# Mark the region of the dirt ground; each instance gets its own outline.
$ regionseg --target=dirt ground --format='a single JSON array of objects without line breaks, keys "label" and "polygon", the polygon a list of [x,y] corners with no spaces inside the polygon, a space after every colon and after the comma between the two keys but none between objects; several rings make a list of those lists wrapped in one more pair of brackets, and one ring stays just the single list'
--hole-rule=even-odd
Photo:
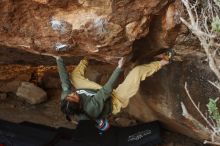
[{"label": "dirt ground", "polygon": [[[53,127],[58,127],[75,128],[76,125],[67,121],[63,115],[60,110],[60,90],[56,87],[61,85],[57,84],[57,75],[53,76],[49,72],[48,77],[52,78],[45,78],[42,83],[43,83],[44,87],[48,87],[46,91],[48,95],[48,99],[43,103],[36,105],[31,105],[25,102],[20,100],[13,92],[7,92],[7,97],[2,99],[0,97],[0,119],[18,123],[24,121],[28,121]],[[2,49],[1,47],[0,52],[0,88],[5,85],[4,80],[8,82],[9,81],[13,80],[13,78],[18,78],[18,74],[29,74],[26,76],[21,76],[29,81],[39,84],[38,80],[41,80],[41,76],[28,67],[26,68],[24,67],[29,65],[39,67],[34,69],[42,72],[40,65],[55,66],[55,61],[51,58],[43,57],[20,51],[16,52],[14,50]],[[197,141],[182,135],[162,129],[162,133],[163,143],[159,146],[199,146],[204,145]],[[118,125],[123,126],[130,125],[138,123],[138,121],[127,115],[122,113],[117,116],[112,118],[112,123]],[[12,65],[15,64],[20,64],[24,70],[20,70],[13,66],[10,68],[4,68],[3,65]],[[67,64],[71,64],[74,62],[78,62],[79,58],[74,58],[72,59],[66,59]],[[99,82],[104,82],[109,75],[107,75],[103,78],[95,78],[101,81]],[[123,119],[119,123],[115,121],[119,118]],[[92,74],[97,76],[99,75],[96,71]],[[106,70],[105,72],[102,68],[103,72],[109,73],[110,71]],[[55,78],[55,83],[53,82]],[[47,85],[52,85],[50,87]]]},{"label": "dirt ground", "polygon": [[62,113],[61,113],[59,104],[59,97],[53,95],[59,95],[59,91],[53,90],[49,92],[47,93],[49,93],[48,97],[50,97],[48,101],[42,104],[36,105],[31,105],[22,101],[18,100],[14,94],[8,94],[8,98],[3,101],[0,101],[0,118],[6,120],[16,122],[28,121],[41,124],[50,126],[55,127],[60,127],[75,128],[75,125],[68,122],[67,121]]},{"label": "dirt ground", "polygon": [[[1,100],[0,103],[0,119],[3,119],[8,121],[17,122],[29,121],[35,123],[46,125],[54,127],[61,127],[72,128],[72,129],[76,127],[76,125],[67,121],[64,116],[61,112],[59,108],[59,98],[58,96],[60,91],[54,90],[50,90],[48,96],[49,97],[48,101],[38,105],[30,105],[24,102],[19,100],[12,94],[8,94],[8,96],[5,100]],[[162,138],[163,142],[162,144],[157,146],[200,146],[204,145],[197,141],[182,135],[162,129]],[[123,114],[118,115],[123,117]]]}]

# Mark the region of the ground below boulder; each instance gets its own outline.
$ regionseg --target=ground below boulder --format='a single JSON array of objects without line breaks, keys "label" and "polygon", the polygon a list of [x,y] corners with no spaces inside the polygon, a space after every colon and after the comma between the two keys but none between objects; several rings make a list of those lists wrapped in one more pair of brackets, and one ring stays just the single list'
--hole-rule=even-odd
[{"label": "ground below boulder", "polygon": [[[112,124],[123,126],[128,126],[137,124],[141,122],[146,122],[156,120],[163,122],[164,127],[194,138],[202,140],[208,138],[208,133],[204,133],[198,132],[199,128],[183,117],[180,102],[184,102],[189,112],[201,121],[201,119],[192,107],[190,102],[187,98],[184,88],[184,83],[188,81],[189,88],[196,102],[200,100],[201,106],[205,107],[209,97],[218,95],[218,91],[209,84],[205,79],[209,77],[210,81],[215,79],[212,73],[207,67],[207,63],[203,61],[203,55],[192,56],[195,58],[193,61],[191,56],[186,57],[183,61],[175,61],[156,73],[145,81],[141,83],[140,91],[132,98],[128,107],[122,113],[112,117],[111,120]],[[13,91],[7,92],[8,96],[5,100],[2,101],[2,109],[7,110],[0,115],[4,119],[13,121],[28,120],[34,122],[56,126],[60,125],[73,127],[71,124],[67,124],[65,119],[59,108],[60,94],[60,83],[57,71],[56,66],[42,66],[38,67],[29,67],[32,73],[32,78],[27,81],[35,83],[35,85],[42,87],[48,93],[48,101],[42,104],[34,106],[26,103],[22,103],[22,101],[18,100]],[[93,61],[86,72],[86,75],[89,79],[97,82],[103,85],[106,82],[114,68],[114,66],[108,65],[95,65]],[[25,65],[21,66],[20,74],[18,67],[16,70],[19,76],[30,73],[22,70]],[[13,116],[5,116],[12,112],[19,115],[19,117]],[[68,66],[68,70],[71,71],[75,66]],[[29,114],[35,114],[30,120],[29,118]],[[13,70],[14,66],[8,65],[8,69],[12,66],[11,70]],[[203,96],[201,101],[199,97],[201,93]],[[9,80],[3,80],[2,81],[7,83]],[[120,83],[123,79],[123,75],[120,80]],[[55,119],[56,122],[51,122]],[[22,80],[18,81],[22,83]],[[174,79],[178,78],[178,80]]]}]

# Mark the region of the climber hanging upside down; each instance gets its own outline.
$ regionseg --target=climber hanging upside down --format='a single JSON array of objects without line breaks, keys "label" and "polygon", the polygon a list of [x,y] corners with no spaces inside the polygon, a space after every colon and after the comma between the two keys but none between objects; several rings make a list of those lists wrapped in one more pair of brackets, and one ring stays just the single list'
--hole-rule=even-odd
[{"label": "climber hanging upside down", "polygon": [[[162,67],[169,63],[169,59],[165,59],[164,56],[167,53],[163,53],[160,57],[160,61],[154,61],[149,64],[145,64],[137,66],[131,70],[123,82],[114,90],[113,87],[117,80],[122,70],[125,60],[126,59],[122,58],[118,61],[118,65],[107,82],[104,86],[102,86],[94,82],[87,79],[84,75],[85,70],[88,64],[88,60],[86,59],[81,60],[77,67],[73,71],[70,79],[69,77],[64,64],[62,58],[58,56],[54,56],[56,59],[59,73],[62,85],[61,105],[61,109],[64,114],[66,114],[67,119],[71,119],[69,117],[73,115],[77,115],[78,120],[96,120],[98,128],[103,131],[107,129],[109,126],[107,122],[106,117],[111,114],[115,114],[119,113],[121,109],[127,106],[131,97],[135,95],[139,88],[140,82],[144,80],[149,76],[156,72]],[[103,128],[103,122],[105,123]]]}]

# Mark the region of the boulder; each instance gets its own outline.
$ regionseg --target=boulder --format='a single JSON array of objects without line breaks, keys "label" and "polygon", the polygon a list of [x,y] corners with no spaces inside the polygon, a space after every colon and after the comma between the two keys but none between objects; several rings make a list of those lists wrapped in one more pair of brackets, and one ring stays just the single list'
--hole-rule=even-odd
[{"label": "boulder", "polygon": [[[187,30],[182,25],[179,20],[182,8],[179,0],[119,0],[115,1],[109,0],[80,0],[76,1],[68,0],[2,0],[0,4],[0,47],[2,46],[8,51],[7,55],[0,52],[4,58],[0,56],[0,63],[8,58],[18,49],[37,54],[41,53],[52,54],[63,56],[73,56],[77,58],[74,62],[68,62],[75,64],[79,63],[80,56],[83,56],[112,64],[116,64],[119,58],[128,54],[134,54],[132,61],[141,58],[153,58],[152,54],[157,52],[164,48],[174,46],[176,37]],[[160,120],[168,128],[184,134],[201,140],[208,139],[211,134],[200,127],[204,122],[197,113],[188,99],[184,88],[184,84],[187,80],[189,86],[189,90],[196,102],[200,101],[201,111],[206,112],[205,105],[210,97],[218,97],[219,92],[207,82],[207,79],[214,81],[215,77],[208,68],[208,65],[200,62],[201,56],[195,56],[184,58],[182,62],[176,62],[166,67],[142,83],[139,91],[136,96],[132,98],[127,111],[136,118],[145,122],[155,120]],[[17,91],[16,95],[31,104],[35,104],[40,103],[46,100],[47,96],[43,90],[31,83],[21,81],[7,78],[7,82],[0,83],[0,92],[13,92]],[[55,61],[51,59],[46,61],[46,57],[41,57],[37,55],[33,58],[30,54],[22,55],[18,52],[19,57],[15,56],[10,58],[21,58],[20,63],[38,64],[55,64]],[[43,83],[47,88],[53,88],[58,86],[58,78],[48,76],[44,78]],[[109,74],[100,77],[99,73],[90,71],[89,78],[95,81],[99,80],[104,84]],[[197,121],[197,125],[192,121],[183,116],[181,102],[185,104],[188,111]],[[179,52],[183,52],[196,41],[191,41]],[[130,123],[122,120],[123,124]],[[15,59],[8,59],[8,63]],[[17,74],[13,70],[12,74]],[[3,77],[8,74],[4,73]],[[196,55],[194,52],[190,54]],[[1,69],[0,72],[5,70]],[[196,59],[191,58],[196,57]]]},{"label": "boulder", "polygon": [[31,73],[23,73],[21,74],[16,76],[9,80],[0,80],[0,92],[11,92],[16,93],[17,90],[21,83],[21,82],[26,81],[26,82],[30,80],[31,78]]},{"label": "boulder", "polygon": [[47,93],[42,89],[36,86],[32,83],[26,82],[22,82],[20,87],[18,89],[16,93],[16,95],[27,102],[31,104],[36,104],[44,102],[47,98]]},{"label": "boulder", "polygon": [[[205,113],[209,110],[205,107],[210,98],[216,98],[220,95],[218,89],[211,85],[208,80],[213,81],[217,80],[215,76],[210,70],[207,63],[201,61],[204,56],[189,55],[188,53],[188,57],[184,58],[183,61],[174,62],[160,70],[152,76],[146,79],[141,85],[139,92],[136,96],[131,99],[128,109],[128,112],[140,120],[146,122],[154,120],[160,120],[164,126],[168,128],[183,134],[200,140],[210,140],[211,131],[206,129],[206,125],[204,121],[196,110],[193,106],[188,97],[184,88],[185,82],[187,82],[189,91],[192,97],[196,104],[200,102],[200,108],[203,113]],[[184,110],[181,105],[181,101],[184,104],[190,116],[184,116]],[[191,116],[193,118],[187,118]]]},{"label": "boulder", "polygon": [[16,93],[17,90],[20,85],[21,81],[15,80],[10,81],[6,82],[8,81],[0,81],[0,92],[12,92]]},{"label": "boulder", "polygon": [[101,78],[101,73],[99,72],[95,69],[90,66],[88,66],[86,70],[85,76],[90,80],[95,82],[99,82]]},{"label": "boulder", "polygon": [[49,0],[33,0],[33,1],[44,4],[47,4]]},{"label": "boulder", "polygon": [[30,67],[31,66],[19,65],[1,65],[0,68],[0,92],[11,92],[16,93],[17,89],[22,81],[29,81],[31,79],[32,71]]},{"label": "boulder", "polygon": [[5,93],[0,93],[0,101],[3,100],[5,100],[7,98],[7,94]]},{"label": "boulder", "polygon": [[45,72],[40,82],[41,85],[46,89],[56,89],[61,88],[61,85],[59,76],[57,72],[52,71],[48,71],[46,72]]},{"label": "boulder", "polygon": [[137,125],[137,122],[133,119],[131,119],[123,117],[120,117],[115,119],[115,124],[116,124],[121,127],[127,127],[135,125]]},{"label": "boulder", "polygon": [[[69,56],[87,56],[110,63],[116,63],[119,57],[126,55],[132,52],[133,43],[137,40],[148,35],[151,30],[150,28],[153,24],[155,30],[159,30],[162,31],[155,36],[163,36],[159,38],[163,43],[162,48],[175,40],[176,35],[180,33],[180,29],[179,13],[180,5],[177,5],[168,0],[152,0],[148,1],[144,0],[120,0],[116,2],[109,0],[105,0],[87,1],[83,0],[75,1],[67,0],[63,1],[57,0],[50,1],[46,0],[21,0],[17,1],[5,0],[0,2],[0,36],[0,45],[9,48],[13,48],[22,49],[34,53],[46,53]],[[168,35],[170,31],[173,35]]]}]

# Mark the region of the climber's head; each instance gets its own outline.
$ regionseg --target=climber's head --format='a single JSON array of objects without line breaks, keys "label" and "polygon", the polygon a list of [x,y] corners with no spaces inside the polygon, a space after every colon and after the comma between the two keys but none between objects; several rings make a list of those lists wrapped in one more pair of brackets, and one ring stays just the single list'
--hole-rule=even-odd
[{"label": "climber's head", "polygon": [[73,92],[69,94],[61,101],[61,111],[65,114],[66,114],[67,119],[70,120],[69,116],[77,114],[75,115],[77,115],[81,113],[82,112],[81,109],[81,104],[79,95],[75,92]]},{"label": "climber's head", "polygon": [[73,102],[78,103],[80,102],[80,98],[78,94],[75,92],[71,92],[73,93],[68,94],[66,98],[69,102]]}]

